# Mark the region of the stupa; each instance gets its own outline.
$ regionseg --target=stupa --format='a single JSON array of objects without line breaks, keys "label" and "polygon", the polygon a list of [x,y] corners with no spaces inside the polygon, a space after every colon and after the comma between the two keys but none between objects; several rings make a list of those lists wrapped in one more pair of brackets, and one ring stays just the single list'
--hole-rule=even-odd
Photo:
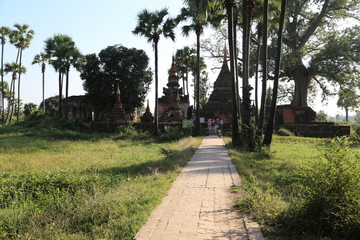
[{"label": "stupa", "polygon": [[158,99],[159,123],[181,123],[183,120],[188,118],[189,96],[183,94],[183,90],[178,83],[179,81],[176,71],[175,63],[173,57],[171,68],[169,71],[169,74],[167,86],[163,88],[163,96]]},{"label": "stupa", "polygon": [[149,100],[147,100],[147,105],[146,110],[142,117],[140,117],[141,122],[144,123],[153,123],[154,118],[150,110],[149,104]]},{"label": "stupa", "polygon": [[231,73],[227,64],[227,57],[225,49],[224,54],[223,64],[220,72],[215,82],[214,81],[213,91],[211,94],[207,103],[204,107],[202,116],[204,116],[206,120],[210,118],[215,119],[222,119],[226,123],[231,123],[232,117],[232,100]]},{"label": "stupa", "polygon": [[120,97],[120,90],[118,85],[117,87],[116,96],[116,100],[113,108],[109,114],[108,113],[107,118],[108,122],[115,123],[120,123],[120,124],[124,123],[128,123],[130,120],[129,116],[126,114],[123,108]]}]

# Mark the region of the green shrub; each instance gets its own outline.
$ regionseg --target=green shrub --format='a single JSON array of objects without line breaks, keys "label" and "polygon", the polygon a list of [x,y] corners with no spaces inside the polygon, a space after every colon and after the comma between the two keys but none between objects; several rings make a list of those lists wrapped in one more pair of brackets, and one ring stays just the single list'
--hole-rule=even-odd
[{"label": "green shrub", "polygon": [[307,178],[304,194],[304,198],[302,204],[295,205],[290,211],[289,215],[293,215],[294,222],[292,227],[302,232],[311,232],[318,235],[342,239],[360,239],[360,160],[351,152],[349,147],[350,143],[346,137],[333,139],[329,145],[325,148],[325,160],[311,167],[304,177]]},{"label": "green shrub", "polygon": [[271,223],[287,206],[285,202],[281,198],[281,196],[278,191],[270,186],[261,187],[254,176],[250,176],[249,181],[243,182],[243,187],[245,190],[238,201],[236,202],[236,206],[244,213],[251,214],[252,218],[260,223]]},{"label": "green shrub", "polygon": [[294,136],[294,132],[293,134],[290,130],[283,128],[279,128],[276,132],[277,135],[282,136]]},{"label": "green shrub", "polygon": [[118,134],[115,139],[127,139],[140,140],[149,138],[151,136],[148,132],[135,129],[135,127],[134,126],[130,124],[125,124],[127,125],[123,125],[119,126],[117,130]]},{"label": "green shrub", "polygon": [[165,129],[160,135],[160,140],[166,141],[177,140],[184,137],[189,136],[190,136],[191,133],[190,130],[185,130],[179,127],[174,127],[170,126],[166,128]]}]

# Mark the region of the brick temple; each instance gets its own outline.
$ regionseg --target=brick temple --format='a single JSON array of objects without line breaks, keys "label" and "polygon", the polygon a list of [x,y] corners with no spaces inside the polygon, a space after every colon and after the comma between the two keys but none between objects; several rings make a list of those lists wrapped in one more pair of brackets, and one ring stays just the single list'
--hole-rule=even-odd
[{"label": "brick temple", "polygon": [[231,77],[231,73],[227,64],[226,55],[225,53],[222,67],[220,72],[215,82],[214,81],[213,91],[211,94],[207,103],[204,107],[202,116],[204,116],[206,120],[210,118],[215,119],[220,118],[226,123],[231,123],[232,119],[232,98],[231,81],[232,81]]},{"label": "brick temple", "polygon": [[159,97],[158,101],[159,123],[181,123],[183,119],[188,119],[188,114],[189,104],[190,106],[189,100],[189,96],[184,94],[182,89],[179,84],[179,79],[177,75],[176,70],[175,64],[173,59],[171,67],[169,74],[167,86],[163,88],[163,95],[160,99]]},{"label": "brick temple", "polygon": [[116,95],[116,100],[113,108],[110,113],[108,113],[106,117],[107,121],[107,122],[121,124],[130,122],[130,117],[125,112],[122,105],[120,97],[120,91],[119,86],[117,86]]}]

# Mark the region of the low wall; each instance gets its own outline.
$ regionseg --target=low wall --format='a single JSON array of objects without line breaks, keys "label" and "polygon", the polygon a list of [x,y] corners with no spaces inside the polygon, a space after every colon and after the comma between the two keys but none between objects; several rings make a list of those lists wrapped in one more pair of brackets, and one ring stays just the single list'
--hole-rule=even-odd
[{"label": "low wall", "polygon": [[350,126],[339,126],[329,123],[323,124],[325,123],[315,123],[313,124],[281,124],[280,123],[279,128],[284,128],[289,130],[295,134],[295,135],[307,137],[308,137],[331,138],[339,136],[345,136],[350,135]]}]

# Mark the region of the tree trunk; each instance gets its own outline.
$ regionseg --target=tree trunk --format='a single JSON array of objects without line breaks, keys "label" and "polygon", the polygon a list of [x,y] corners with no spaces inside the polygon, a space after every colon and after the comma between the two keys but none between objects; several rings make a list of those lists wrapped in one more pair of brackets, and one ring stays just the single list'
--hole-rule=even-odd
[{"label": "tree trunk", "polygon": [[302,63],[298,68],[293,71],[293,77],[295,84],[294,98],[291,104],[294,107],[306,107],[308,106],[307,101],[308,94],[308,90],[310,83],[310,78],[309,73],[305,66]]},{"label": "tree trunk", "polygon": [[345,121],[348,122],[348,116],[349,108],[347,107],[345,107]]},{"label": "tree trunk", "polygon": [[[13,77],[12,84],[12,95],[11,93],[12,97],[11,104],[11,109],[8,116],[9,117],[7,121],[9,121],[6,123],[10,124],[11,123],[14,112],[15,104],[15,82],[16,76],[14,79]],[[14,73],[15,75],[17,74],[15,73]]]},{"label": "tree trunk", "polygon": [[2,42],[1,60],[1,83],[2,91],[1,89],[2,97],[2,105],[1,109],[2,115],[2,125],[4,125],[5,112],[4,111],[5,107],[3,106],[5,105],[4,102],[4,82],[3,78],[4,74],[3,62],[4,52],[4,44],[6,43]]},{"label": "tree trunk", "polygon": [[45,116],[45,100],[44,96],[45,80],[45,63],[43,63],[42,66],[42,91],[43,107],[43,113]]},{"label": "tree trunk", "polygon": [[17,115],[17,122],[19,122],[20,114],[20,84],[22,68],[22,48],[20,48],[20,54],[19,65],[18,82],[18,100],[17,105],[18,107],[17,112],[18,110]]},{"label": "tree trunk", "polygon": [[8,105],[7,115],[6,118],[5,123],[8,124],[11,122],[11,115],[10,117],[12,110],[14,101],[13,98],[13,92],[14,94],[13,90],[14,82],[15,81],[13,77],[10,84],[9,92]]},{"label": "tree trunk", "polygon": [[261,38],[260,29],[258,32],[257,46],[256,59],[256,63],[255,80],[255,120],[256,126],[258,123],[258,89],[258,85],[259,76],[258,78],[259,69],[260,53],[261,43],[260,45]]},{"label": "tree trunk", "polygon": [[197,62],[196,81],[196,122],[195,135],[198,136],[200,135],[200,38],[201,30],[199,29],[196,30],[197,42]]},{"label": "tree trunk", "polygon": [[263,54],[262,65],[262,86],[261,95],[260,110],[258,124],[258,128],[260,132],[260,135],[262,135],[263,131],[264,118],[265,112],[265,107],[266,89],[267,83],[268,67],[267,63],[268,59],[268,48],[267,44],[268,40],[268,0],[264,0],[264,10],[263,19],[262,38],[262,50]]},{"label": "tree trunk", "polygon": [[232,100],[232,141],[233,145],[238,146],[239,144],[239,136],[238,115],[237,96],[235,70],[235,65],[234,58],[235,60],[234,41],[234,29],[233,25],[234,21],[234,8],[233,1],[228,1],[226,7],[227,7],[228,25],[228,40],[229,44],[230,66],[231,78]]},{"label": "tree trunk", "polygon": [[271,108],[269,119],[266,128],[263,144],[267,146],[270,146],[272,141],[272,137],[274,126],[276,107],[278,88],[279,77],[280,69],[281,57],[282,41],[283,31],[285,16],[287,0],[282,0],[281,5],[281,11],[279,27],[278,34],[277,47],[275,65],[275,74],[272,99]]},{"label": "tree trunk", "polygon": [[62,97],[62,73],[60,69],[59,72],[59,98],[58,96],[59,100],[59,118],[62,118],[62,103],[61,105]]},{"label": "tree trunk", "polygon": [[[233,59],[234,63],[233,64],[234,68],[235,86],[236,101],[237,111],[237,117],[238,121],[240,121],[241,115],[240,116],[241,110],[241,101],[239,91],[240,87],[239,86],[239,81],[238,66],[238,62],[237,58],[238,54],[237,47],[237,32],[238,14],[235,7],[236,6],[236,2],[234,1],[232,1],[233,7],[233,26],[232,24],[233,31],[233,35],[232,39],[233,43]],[[239,130],[240,129],[236,130],[239,131]]]},{"label": "tree trunk", "polygon": [[65,118],[68,119],[68,97],[69,81],[69,68],[71,67],[67,67],[66,72],[66,91],[65,106]]},{"label": "tree trunk", "polygon": [[249,84],[249,59],[250,37],[250,25],[251,19],[249,5],[249,0],[244,0],[243,3],[243,73],[242,106],[241,116],[242,124],[242,134],[244,141],[244,147],[251,152],[253,148],[249,130],[251,121],[251,101],[250,97],[251,93],[251,87]]},{"label": "tree trunk", "polygon": [[158,41],[156,40],[154,41],[155,59],[155,104],[154,121],[154,136],[158,136],[158,130],[159,126],[158,121]]},{"label": "tree trunk", "polygon": [[186,66],[186,89],[187,95],[189,95],[189,91],[188,82],[188,69]]}]

